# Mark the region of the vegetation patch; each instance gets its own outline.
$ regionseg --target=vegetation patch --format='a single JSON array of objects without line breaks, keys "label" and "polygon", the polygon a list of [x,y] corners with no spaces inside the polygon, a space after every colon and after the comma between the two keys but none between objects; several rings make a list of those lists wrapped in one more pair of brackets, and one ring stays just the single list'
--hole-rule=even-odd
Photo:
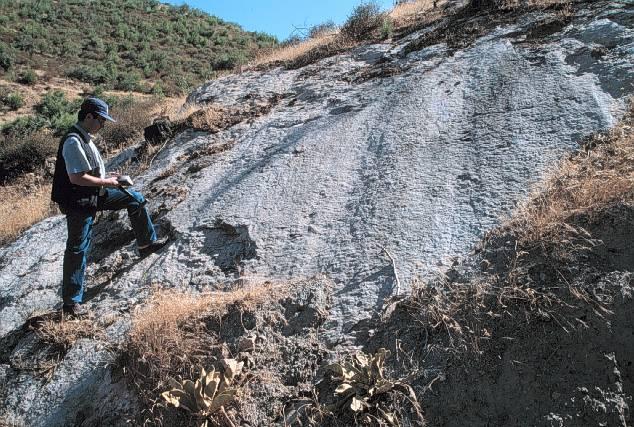
[{"label": "vegetation patch", "polygon": [[[39,69],[49,76],[68,76],[74,79],[111,89],[152,92],[160,81],[161,92],[171,94],[187,92],[192,86],[214,77],[219,70],[230,70],[251,59],[259,49],[277,45],[277,39],[264,33],[244,31],[241,27],[187,6],[172,6],[153,0],[92,1],[87,9],[84,3],[68,0],[58,1],[22,0],[17,2],[0,1],[0,71]],[[51,55],[61,60],[49,61]]]},{"label": "vegetation patch", "polygon": [[324,378],[315,386],[320,402],[306,411],[310,425],[380,425],[393,426],[402,425],[404,420],[408,420],[414,425],[425,425],[421,409],[414,391],[405,379],[394,380],[387,377],[384,364],[391,353],[383,347],[371,355],[359,352],[324,368]]},{"label": "vegetation patch", "polygon": [[518,236],[521,247],[526,248],[547,242],[554,247],[564,248],[587,235],[587,230],[581,229],[578,220],[583,216],[593,218],[617,203],[625,204],[634,202],[633,186],[634,178],[634,105],[631,105],[628,112],[618,125],[603,133],[595,134],[582,141],[582,149],[561,161],[543,181],[538,184],[532,194],[513,216],[504,229],[512,232]]},{"label": "vegetation patch", "polygon": [[327,352],[317,332],[328,316],[329,284],[320,278],[288,283],[259,282],[241,279],[226,290],[201,294],[172,291],[159,291],[145,309],[134,316],[132,329],[121,360],[127,374],[127,381],[144,402],[145,410],[140,416],[148,425],[200,425],[206,421],[213,423],[268,425],[283,421],[286,406],[311,394],[311,381]]},{"label": "vegetation patch", "polygon": [[36,182],[28,177],[26,177],[12,185],[0,186],[0,198],[2,202],[0,205],[0,244],[3,245],[12,241],[20,235],[20,233],[35,223],[44,219],[57,211],[56,207],[52,206],[50,199],[50,185]]},{"label": "vegetation patch", "polygon": [[[584,0],[550,0],[523,2],[512,0],[471,0],[466,7],[458,9],[436,21],[434,26],[421,36],[407,45],[404,50],[405,54],[420,50],[426,47],[441,43],[445,43],[450,49],[460,49],[468,47],[477,39],[496,27],[515,23],[518,14],[523,14],[535,10],[551,10],[552,12],[543,18],[544,22],[537,22],[536,26],[542,25],[546,22],[551,25],[556,22],[561,27],[571,21],[573,12],[572,7],[574,3]],[[409,33],[426,27],[431,23],[426,20],[416,23],[412,23],[404,32]]]}]

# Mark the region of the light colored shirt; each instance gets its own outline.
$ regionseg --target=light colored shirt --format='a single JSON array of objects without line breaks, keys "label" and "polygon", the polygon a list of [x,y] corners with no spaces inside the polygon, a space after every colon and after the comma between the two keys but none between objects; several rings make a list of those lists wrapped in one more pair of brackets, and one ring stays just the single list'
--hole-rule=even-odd
[{"label": "light colored shirt", "polygon": [[[74,173],[89,172],[93,171],[88,160],[84,147],[78,137],[70,135],[65,141],[62,149],[62,153],[68,173]],[[96,146],[92,140],[92,136],[87,132],[77,123],[73,130],[81,133],[89,148],[93,157],[98,162],[98,176],[103,179],[106,177],[106,173],[105,164]],[[104,190],[102,186],[100,193],[102,194]]]}]

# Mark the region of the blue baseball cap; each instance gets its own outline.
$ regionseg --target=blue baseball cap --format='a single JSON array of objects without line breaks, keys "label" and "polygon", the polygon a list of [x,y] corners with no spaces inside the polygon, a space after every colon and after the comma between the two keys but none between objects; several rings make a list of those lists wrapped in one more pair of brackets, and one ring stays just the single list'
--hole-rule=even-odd
[{"label": "blue baseball cap", "polygon": [[87,113],[95,113],[109,121],[116,122],[112,117],[108,114],[109,108],[108,104],[104,101],[98,98],[94,97],[90,97],[85,99],[81,106],[81,110]]}]

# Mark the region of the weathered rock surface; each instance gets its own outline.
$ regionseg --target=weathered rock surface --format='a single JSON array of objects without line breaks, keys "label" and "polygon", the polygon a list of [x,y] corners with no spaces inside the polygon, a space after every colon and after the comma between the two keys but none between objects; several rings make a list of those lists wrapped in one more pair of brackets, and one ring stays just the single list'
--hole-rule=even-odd
[{"label": "weathered rock surface", "polygon": [[[498,223],[545,170],[585,136],[612,125],[622,114],[627,97],[634,93],[634,10],[625,2],[598,2],[579,5],[570,21],[553,32],[534,31],[551,11],[520,16],[516,24],[495,28],[463,49],[436,44],[405,54],[407,45],[426,34],[424,29],[393,42],[364,46],[296,70],[251,71],[212,81],[191,93],[190,102],[216,103],[226,107],[266,106],[268,112],[215,133],[189,130],[178,134],[154,160],[150,170],[137,180],[137,188],[145,193],[162,231],[171,233],[175,241],[160,253],[138,261],[125,213],[104,214],[95,229],[94,247],[89,265],[87,303],[99,319],[113,316],[117,319],[104,327],[109,345],[124,338],[131,308],[144,301],[155,283],[163,286],[220,287],[240,276],[295,278],[324,273],[334,281],[333,306],[325,333],[330,345],[355,344],[355,325],[378,310],[386,297],[405,291],[409,278],[428,274],[452,256],[466,252],[482,233]],[[64,217],[54,217],[37,224],[14,243],[0,249],[0,396],[3,402],[0,415],[31,425],[62,425],[77,422],[83,399],[90,399],[99,387],[108,396],[107,351],[90,349],[100,343],[82,341],[68,352],[50,382],[14,366],[11,355],[28,336],[23,326],[31,316],[59,308],[62,261],[66,234]],[[386,251],[394,258],[401,286],[398,290],[393,267]]]}]

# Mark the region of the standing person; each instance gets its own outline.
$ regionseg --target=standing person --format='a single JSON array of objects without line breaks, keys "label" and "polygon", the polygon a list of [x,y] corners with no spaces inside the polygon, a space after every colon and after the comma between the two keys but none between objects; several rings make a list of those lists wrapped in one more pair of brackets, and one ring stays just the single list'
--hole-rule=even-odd
[{"label": "standing person", "polygon": [[99,98],[89,97],[82,104],[78,116],[78,122],[72,126],[60,142],[57,154],[51,197],[59,206],[62,213],[66,214],[68,234],[64,256],[62,289],[63,303],[62,313],[75,317],[82,314],[81,306],[84,290],[84,278],[87,256],[90,248],[93,222],[97,211],[104,210],[116,210],[127,208],[140,255],[143,257],[155,252],[167,243],[167,238],[158,239],[142,195],[136,192],[131,192],[133,197],[120,189],[117,173],[106,174],[104,161],[92,140],[94,135],[102,129],[107,121],[116,122],[108,113],[108,104]]}]

